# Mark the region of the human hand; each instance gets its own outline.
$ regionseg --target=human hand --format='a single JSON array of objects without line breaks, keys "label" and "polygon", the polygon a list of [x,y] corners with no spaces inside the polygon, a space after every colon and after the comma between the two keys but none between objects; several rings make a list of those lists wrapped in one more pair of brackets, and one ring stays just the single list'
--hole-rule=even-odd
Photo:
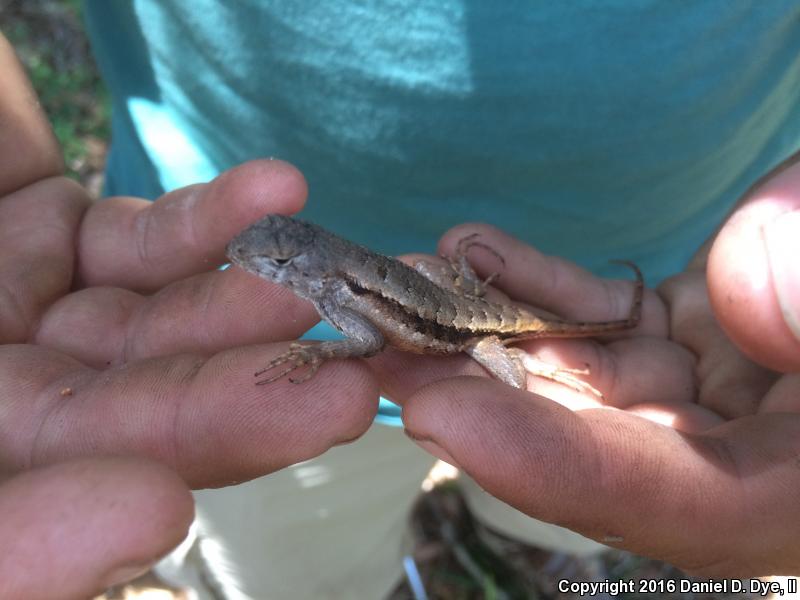
[{"label": "human hand", "polygon": [[93,458],[74,460],[31,470],[0,483],[0,535],[3,551],[0,555],[0,597],[7,599],[83,599],[95,596],[111,586],[128,581],[142,573],[183,539],[193,518],[193,501],[187,487],[174,472],[156,463],[130,458]]},{"label": "human hand", "polygon": [[[305,200],[305,182],[296,170],[279,161],[257,161],[229,171],[212,182],[177,190],[152,203],[137,198],[117,198],[92,205],[82,187],[61,176],[61,156],[14,55],[0,36],[0,68],[4,74],[4,90],[0,97],[0,256],[0,475],[0,536],[5,551],[0,559],[0,597],[52,597],[51,583],[63,583],[56,593],[62,598],[85,597],[132,573],[130,565],[143,568],[181,540],[191,519],[192,505],[187,487],[223,486],[250,479],[320,454],[333,445],[355,438],[369,426],[377,406],[377,386],[365,367],[355,362],[327,364],[313,380],[299,387],[284,381],[257,388],[251,374],[318,318],[314,310],[283,289],[260,281],[235,268],[217,272],[226,242],[243,227],[268,212],[295,212]],[[99,458],[113,455],[145,457],[169,466],[183,479],[149,460]]]},{"label": "human hand", "polygon": [[134,198],[113,198],[90,206],[81,187],[59,176],[33,183],[0,198],[0,280],[5,291],[0,306],[0,393],[3,399],[0,447],[0,468],[12,472],[73,457],[115,454],[146,456],[173,467],[193,488],[237,483],[320,454],[335,443],[356,437],[367,428],[375,411],[377,387],[362,364],[333,363],[303,387],[282,382],[256,388],[252,374],[279,350],[271,346],[297,336],[317,320],[315,311],[283,288],[262,282],[237,268],[218,272],[226,242],[245,225],[267,212],[288,212],[298,209],[306,189],[298,172],[281,162],[254,162],[225,173],[211,183],[175,190],[154,203]]},{"label": "human hand", "polygon": [[[799,561],[796,490],[800,481],[800,420],[796,416],[798,376],[780,376],[750,361],[727,340],[710,309],[701,260],[692,270],[662,285],[663,299],[650,291],[645,295],[643,321],[635,331],[598,342],[586,340],[541,340],[521,346],[560,367],[590,367],[589,383],[604,393],[604,400],[544,380],[528,381],[534,396],[486,378],[444,378],[447,368],[459,373],[480,373],[479,367],[464,359],[422,369],[415,359],[395,358],[391,365],[374,361],[389,394],[403,403],[404,421],[410,436],[434,454],[465,469],[485,490],[532,516],[567,527],[609,545],[663,559],[689,571],[708,576],[741,576],[792,573]],[[561,259],[547,257],[489,227],[468,225],[447,233],[441,245],[448,252],[460,237],[476,230],[507,262],[497,286],[514,298],[541,306],[572,320],[623,319],[629,306],[630,284],[597,279]],[[763,331],[765,321],[784,334],[772,344],[742,345],[749,354],[786,360],[800,356],[776,307],[762,300],[772,287],[738,285],[734,301],[729,303],[731,274],[742,277],[742,252],[752,258],[745,264],[757,267],[765,252],[741,243],[747,235],[760,244],[754,220],[744,229],[735,216],[719,237],[708,268],[712,295],[733,307],[719,317],[735,339],[747,339],[741,332]],[[475,251],[474,264],[483,276],[497,269],[489,257]],[[753,319],[754,305],[765,310]],[[784,268],[789,285],[791,261]],[[733,310],[744,303],[750,311]],[[744,274],[764,273],[756,268]]]}]

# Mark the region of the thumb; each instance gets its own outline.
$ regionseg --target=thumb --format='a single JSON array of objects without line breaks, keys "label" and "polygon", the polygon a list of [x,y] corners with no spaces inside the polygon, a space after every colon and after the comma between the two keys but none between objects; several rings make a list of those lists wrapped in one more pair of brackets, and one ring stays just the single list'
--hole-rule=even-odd
[{"label": "thumb", "polygon": [[0,597],[34,599],[57,597],[67,599],[92,597],[112,585],[132,579],[179,543],[185,536],[193,517],[193,506],[190,493],[178,476],[158,464],[136,459],[80,459],[39,469],[15,477],[0,485],[0,538],[3,548],[0,558]]},{"label": "thumb", "polygon": [[684,433],[617,409],[593,409],[573,412],[556,403],[484,378],[453,378],[424,387],[403,405],[403,418],[408,434],[424,448],[465,470],[484,490],[530,516],[568,528],[606,544],[667,561],[690,572],[709,576],[758,575],[796,570],[800,554],[796,541],[800,530],[799,510],[794,496],[785,492],[800,484],[800,471],[796,466],[800,418],[777,414],[727,424],[696,435]]},{"label": "thumb", "polygon": [[709,256],[707,274],[709,294],[715,314],[726,333],[739,348],[753,360],[777,371],[796,373],[800,368],[800,251],[800,163],[781,172],[756,191],[752,199],[733,214],[717,236]]}]

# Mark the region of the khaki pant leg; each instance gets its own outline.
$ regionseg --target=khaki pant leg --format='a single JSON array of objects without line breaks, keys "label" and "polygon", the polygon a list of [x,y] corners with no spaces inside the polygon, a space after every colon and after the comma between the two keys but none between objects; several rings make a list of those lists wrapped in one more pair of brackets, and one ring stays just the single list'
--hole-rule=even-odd
[{"label": "khaki pant leg", "polygon": [[[435,460],[407,439],[402,429],[375,424],[363,437],[351,444],[333,448],[322,456],[248,483],[223,489],[197,492],[197,541],[194,549],[186,555],[187,568],[196,570],[187,580],[210,579],[217,582],[210,587],[223,590],[225,598],[280,599],[380,599],[390,592],[402,573],[402,541],[407,528],[410,508],[420,490],[420,485]],[[200,591],[199,598],[216,597],[210,593]]]},{"label": "khaki pant leg", "polygon": [[472,513],[481,523],[506,536],[550,551],[563,552],[580,556],[590,556],[608,549],[606,546],[578,534],[570,530],[532,518],[485,492],[473,479],[462,473],[459,480],[467,505]]}]

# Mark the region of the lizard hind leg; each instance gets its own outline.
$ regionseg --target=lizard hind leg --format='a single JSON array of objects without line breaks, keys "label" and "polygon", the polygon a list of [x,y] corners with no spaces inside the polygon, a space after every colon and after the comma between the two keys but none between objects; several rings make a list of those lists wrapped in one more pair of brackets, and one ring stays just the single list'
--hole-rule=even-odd
[{"label": "lizard hind leg", "polygon": [[507,384],[520,389],[526,389],[527,373],[559,383],[579,392],[592,394],[603,399],[602,393],[590,384],[576,376],[589,374],[588,368],[580,369],[561,367],[548,363],[517,348],[505,346],[504,342],[494,335],[479,340],[463,350],[468,354],[495,377]]},{"label": "lizard hind leg", "polygon": [[480,233],[474,233],[461,238],[456,245],[455,257],[444,257],[449,263],[452,270],[455,274],[455,288],[466,296],[479,297],[485,296],[486,287],[499,277],[499,272],[495,272],[489,275],[485,280],[481,280],[475,272],[467,258],[468,251],[474,247],[479,247],[487,251],[499,260],[501,264],[505,267],[505,260],[497,251],[487,244],[477,241]]},{"label": "lizard hind leg", "polygon": [[507,348],[497,336],[488,336],[480,339],[463,350],[496,378],[505,383],[519,389],[526,389],[527,372],[519,354],[513,351],[518,349]]},{"label": "lizard hind leg", "polygon": [[590,371],[588,367],[581,369],[560,367],[542,360],[535,356],[527,353],[518,348],[509,348],[510,352],[518,353],[526,371],[536,376],[545,378],[570,388],[578,392],[585,393],[587,392],[603,400],[604,397],[602,393],[587,382],[575,376],[578,375],[589,375]]},{"label": "lizard hind leg", "polygon": [[484,281],[477,275],[467,259],[467,252],[474,247],[479,247],[489,252],[505,265],[503,257],[496,251],[488,245],[475,240],[480,234],[474,233],[459,239],[454,256],[440,256],[447,262],[446,266],[437,265],[424,261],[419,261],[414,265],[415,269],[427,278],[440,286],[470,298],[483,297],[488,286],[499,277],[499,272],[492,273]]}]

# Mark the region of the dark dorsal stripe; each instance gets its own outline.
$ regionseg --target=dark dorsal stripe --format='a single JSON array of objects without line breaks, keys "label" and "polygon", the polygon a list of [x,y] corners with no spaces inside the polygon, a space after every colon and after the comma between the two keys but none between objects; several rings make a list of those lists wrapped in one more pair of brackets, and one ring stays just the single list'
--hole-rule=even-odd
[{"label": "dark dorsal stripe", "polygon": [[380,303],[385,310],[390,313],[389,317],[405,324],[418,333],[457,346],[464,346],[470,339],[486,335],[497,335],[502,338],[502,334],[486,329],[463,329],[450,325],[444,325],[430,319],[425,319],[413,312],[396,300],[385,296],[379,292],[369,289],[350,277],[343,275],[343,279],[350,290],[356,296],[370,296]]}]

